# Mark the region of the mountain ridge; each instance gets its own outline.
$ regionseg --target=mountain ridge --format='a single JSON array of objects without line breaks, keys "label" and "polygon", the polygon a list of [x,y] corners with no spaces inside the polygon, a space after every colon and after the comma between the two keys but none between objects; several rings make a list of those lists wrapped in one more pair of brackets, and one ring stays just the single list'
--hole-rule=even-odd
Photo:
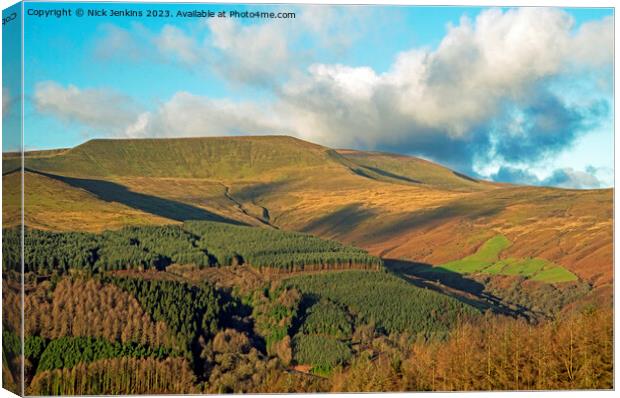
[{"label": "mountain ridge", "polygon": [[[95,138],[71,148],[29,151],[24,152],[26,166],[32,169],[65,175],[101,177],[134,175],[138,176],[207,178],[220,177],[227,174],[235,178],[254,178],[256,173],[273,169],[280,169],[324,166],[334,168],[335,164],[343,166],[359,176],[393,183],[426,184],[415,172],[415,178],[359,163],[360,154],[366,157],[397,157],[416,164],[421,169],[433,169],[432,175],[440,170],[452,183],[444,184],[442,188],[479,189],[468,182],[478,182],[490,189],[494,183],[475,179],[436,163],[407,155],[400,155],[374,151],[363,151],[348,149],[333,149],[294,137],[286,135],[259,135],[254,136],[131,138]],[[228,163],[210,173],[206,172],[209,168],[200,155],[217,165],[213,151],[218,149],[228,157],[232,154],[239,157],[236,162],[229,159]],[[18,156],[7,153],[2,157],[5,171],[18,168]],[[164,164],[159,167],[149,164],[146,159],[157,154]],[[170,151],[169,156],[159,153],[162,147]],[[261,167],[261,162],[266,162],[265,167]]]},{"label": "mountain ridge", "polygon": [[[583,279],[599,285],[612,281],[612,190],[572,190],[493,183],[474,179],[427,160],[402,155],[329,148],[286,136],[244,136],[240,137],[200,137],[157,139],[101,139],[91,140],[67,151],[51,155],[26,157],[25,166],[90,193],[104,202],[115,202],[172,222],[211,216],[249,225],[305,232],[359,246],[376,255],[431,264],[447,263],[474,253],[479,245],[492,235],[502,234],[514,242],[505,255],[520,258],[538,257],[560,264]],[[52,228],[66,229],[61,212]],[[79,204],[65,203],[67,213],[74,212]],[[3,158],[4,167],[21,159]],[[62,198],[62,189],[53,194]],[[81,228],[89,228],[86,218]]]}]

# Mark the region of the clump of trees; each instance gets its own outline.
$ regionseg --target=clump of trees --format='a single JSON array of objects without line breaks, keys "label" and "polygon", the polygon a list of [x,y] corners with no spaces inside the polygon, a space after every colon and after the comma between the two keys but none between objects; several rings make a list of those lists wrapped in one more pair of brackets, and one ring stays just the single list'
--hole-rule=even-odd
[{"label": "clump of trees", "polygon": [[205,250],[201,250],[197,245],[198,237],[186,231],[181,226],[144,226],[140,227],[127,227],[117,231],[107,231],[102,234],[103,243],[98,264],[113,269],[123,269],[137,267],[155,269],[163,269],[171,263],[186,264],[193,264],[201,267],[211,265],[214,261]]},{"label": "clump of trees", "polygon": [[501,297],[503,302],[515,308],[526,308],[537,316],[542,317],[552,318],[561,312],[563,308],[577,301],[587,295],[592,289],[588,283],[581,281],[567,282],[560,284],[541,283],[532,281],[527,281],[520,277],[497,277],[491,278],[483,276],[476,277],[485,285],[485,291],[497,297]]},{"label": "clump of trees", "polygon": [[610,309],[587,309],[579,313],[575,313],[535,326],[524,321],[491,317],[476,325],[463,323],[454,329],[446,342],[427,344],[417,343],[413,347],[411,356],[403,366],[407,375],[407,388],[415,390],[477,390],[600,389],[613,388],[613,315]]},{"label": "clump of trees", "polygon": [[351,246],[344,245],[335,241],[326,240],[307,234],[261,228],[238,226],[214,222],[198,221],[190,221],[183,224],[186,230],[200,237],[199,246],[213,255],[220,265],[247,264],[260,268],[273,268],[288,271],[352,268],[360,268],[379,269],[383,267],[382,259],[370,255],[364,250]]},{"label": "clump of trees", "polygon": [[123,395],[146,394],[181,394],[194,392],[195,377],[186,359],[169,357],[164,360],[149,358],[120,357],[105,359],[89,363],[80,362],[75,367],[43,371],[37,374],[32,380],[26,391],[28,395]]},{"label": "clump of trees", "polygon": [[17,357],[21,354],[21,340],[18,334],[12,331],[4,329],[2,332],[2,348],[3,360],[10,360]]},{"label": "clump of trees", "polygon": [[[19,273],[9,271],[12,275],[7,275],[6,269],[3,269],[2,280],[2,330],[3,334],[2,347],[2,367],[3,387],[17,394],[21,393],[20,388],[22,381],[21,339],[19,337],[19,332],[21,328],[22,304],[21,286]],[[3,252],[5,247],[3,242]]]},{"label": "clump of trees", "polygon": [[[115,231],[107,231],[101,234],[81,232],[53,232],[26,228],[24,238],[24,262],[25,272],[32,272],[40,274],[65,273],[70,269],[86,269],[92,271],[99,271],[125,269],[163,269],[171,263],[190,264],[201,266],[210,266],[216,261],[205,251],[196,247],[197,237],[185,231],[179,226],[159,226],[157,227],[128,227]],[[19,245],[9,245],[3,264],[6,269],[19,270]],[[7,240],[19,239],[19,229],[5,229],[2,234],[7,234]]]},{"label": "clump of trees", "polygon": [[293,363],[310,365],[313,373],[326,375],[339,365],[346,365],[352,356],[352,345],[371,341],[376,334],[384,336],[398,334],[405,336],[407,341],[412,341],[417,337],[427,340],[434,337],[443,338],[459,320],[481,317],[479,311],[452,298],[416,287],[391,274],[357,270],[336,273],[296,276],[255,291],[249,301],[254,309],[252,314],[256,332],[264,337],[268,353],[279,357],[283,364]]},{"label": "clump of trees", "polygon": [[298,290],[293,288],[284,288],[281,286],[271,286],[255,291],[251,299],[252,309],[252,316],[255,328],[258,334],[264,337],[268,354],[276,354],[286,364],[290,363],[292,355],[289,336],[292,330],[300,309],[302,296]]},{"label": "clump of trees", "polygon": [[283,371],[277,358],[269,358],[260,352],[246,334],[234,329],[224,329],[216,334],[212,341],[203,350],[202,356],[207,359],[207,367],[206,372],[208,376],[201,389],[205,393],[246,393],[255,391],[266,382],[270,374]]},{"label": "clump of trees", "polygon": [[177,337],[179,342],[190,352],[200,336],[209,340],[220,327],[220,322],[226,318],[226,312],[229,305],[215,287],[206,282],[199,286],[193,286],[187,283],[163,280],[149,280],[138,278],[129,278],[109,277],[105,279],[134,296],[155,321],[165,322],[167,326]]},{"label": "clump of trees", "polygon": [[397,363],[387,355],[363,352],[353,357],[346,368],[337,368],[332,374],[330,378],[330,390],[333,392],[376,392],[405,391],[402,372]]},{"label": "clump of trees", "polygon": [[[20,227],[14,227],[12,228],[3,228],[2,239],[3,274],[10,271],[21,272],[21,244]],[[4,274],[2,279],[6,278]]]},{"label": "clump of trees", "polygon": [[605,389],[613,388],[613,313],[611,308],[592,309],[566,314],[555,320],[542,322],[536,325],[508,317],[486,316],[474,323],[460,322],[449,334],[446,340],[418,341],[410,344],[395,336],[375,338],[368,349],[355,355],[346,368],[337,368],[330,378],[331,391],[347,392],[396,391],[456,391]]},{"label": "clump of trees", "polygon": [[40,336],[47,339],[55,339],[65,336],[90,336],[104,338],[112,342],[119,341],[124,343],[135,342],[154,347],[163,346],[178,349],[176,339],[163,320],[154,320],[135,297],[112,283],[106,283],[94,278],[77,278],[63,277],[54,285],[48,281],[38,284],[37,288],[28,292],[25,297],[25,335],[30,336]]},{"label": "clump of trees", "polygon": [[444,336],[460,319],[474,318],[480,315],[479,311],[455,299],[430,290],[417,288],[405,281],[389,273],[379,273],[367,271],[348,271],[344,272],[297,276],[286,280],[286,286],[297,288],[302,293],[329,300],[344,306],[356,317],[357,324],[374,324],[378,331],[385,334],[406,332],[412,335],[420,335],[427,338]]},{"label": "clump of trees", "polygon": [[[100,246],[100,239],[96,234],[77,232],[59,232],[43,231],[27,228],[24,237],[24,271],[42,274],[48,274],[54,271],[63,273],[72,268],[93,269],[98,258],[98,250]],[[10,230],[9,233],[18,234],[19,230]]]},{"label": "clump of trees", "polygon": [[[244,227],[215,222],[193,221],[182,225],[128,227],[99,234],[80,232],[54,232],[26,228],[24,239],[24,255],[25,271],[46,275],[54,272],[62,274],[72,269],[85,269],[93,272],[126,269],[153,269],[162,270],[172,263],[191,264],[201,267],[247,264],[259,268],[266,268],[288,272],[292,271],[353,268],[382,269],[382,260],[369,254],[361,249],[308,235],[254,227]],[[19,244],[8,244],[3,262],[5,269],[19,270]],[[5,242],[19,242],[19,229],[4,229]]]},{"label": "clump of trees", "polygon": [[71,368],[81,362],[88,363],[103,359],[125,357],[141,358],[152,357],[158,359],[163,359],[175,353],[170,350],[163,347],[151,347],[137,343],[129,343],[111,342],[105,339],[84,336],[78,337],[67,337],[56,339],[49,342],[39,358],[37,355],[43,346],[41,340],[37,341],[33,341],[33,349],[29,350],[30,358],[38,359],[38,363],[37,372],[56,369],[67,368]]},{"label": "clump of trees", "polygon": [[329,336],[298,334],[293,338],[293,357],[296,362],[300,364],[308,364],[312,365],[312,372],[320,374],[329,374],[335,366],[344,364],[351,358],[352,354],[349,344]]},{"label": "clump of trees", "polygon": [[307,364],[312,366],[312,372],[316,374],[328,375],[337,365],[344,365],[352,358],[351,341],[353,333],[352,318],[344,307],[328,300],[323,299],[310,306],[302,317],[299,331],[292,340],[293,354],[294,361],[299,364]]},{"label": "clump of trees", "polygon": [[320,335],[342,339],[350,339],[353,333],[351,317],[346,310],[339,305],[327,300],[322,300],[312,306],[306,311],[305,318],[301,327],[301,333],[308,334]]}]

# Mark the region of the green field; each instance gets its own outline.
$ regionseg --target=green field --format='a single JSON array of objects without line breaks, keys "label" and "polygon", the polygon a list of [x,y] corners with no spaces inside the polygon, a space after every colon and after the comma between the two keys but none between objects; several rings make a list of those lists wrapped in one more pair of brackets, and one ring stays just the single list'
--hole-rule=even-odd
[{"label": "green field", "polygon": [[463,273],[471,273],[479,271],[487,267],[491,266],[494,262],[498,260],[500,252],[511,245],[510,241],[504,235],[498,235],[483,243],[482,245],[475,254],[466,257],[460,260],[453,261],[440,266],[443,268],[454,272]]},{"label": "green field", "polygon": [[558,266],[551,266],[553,267],[546,268],[532,277],[531,279],[535,281],[550,283],[556,283],[574,281],[578,279],[574,274],[562,267]]},{"label": "green field", "polygon": [[484,269],[484,272],[490,274],[494,273],[504,275],[517,275],[529,277],[541,271],[546,267],[553,265],[546,260],[538,258],[528,259],[521,259],[509,258],[504,260],[499,260],[490,267]]},{"label": "green field", "polygon": [[547,283],[559,283],[573,281],[578,279],[575,275],[561,266],[547,260],[540,258],[510,258],[500,259],[501,252],[510,246],[512,242],[503,235],[496,235],[482,244],[478,250],[473,254],[462,259],[449,262],[441,265],[437,269],[465,274],[470,274],[477,273],[494,275],[521,276],[535,281]]}]

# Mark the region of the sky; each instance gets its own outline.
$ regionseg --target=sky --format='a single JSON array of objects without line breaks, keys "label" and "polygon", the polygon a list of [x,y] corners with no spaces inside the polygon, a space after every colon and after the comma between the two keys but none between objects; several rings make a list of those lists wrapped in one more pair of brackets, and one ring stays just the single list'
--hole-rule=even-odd
[{"label": "sky", "polygon": [[22,144],[21,127],[21,103],[19,94],[21,91],[22,73],[21,63],[19,60],[21,56],[21,19],[16,16],[20,11],[18,5],[14,5],[3,10],[3,20],[8,21],[3,25],[2,48],[3,55],[2,60],[2,123],[3,130],[2,134],[3,150],[9,150],[14,151],[20,149]]},{"label": "sky", "polygon": [[[497,181],[571,188],[601,188],[613,186],[613,9],[421,7],[393,6],[205,5],[26,3],[25,10],[73,9],[74,17],[24,16],[25,149],[44,149],[75,146],[89,139],[105,137],[120,138],[285,134],[332,147],[395,152],[426,158],[473,176]],[[295,12],[295,18],[281,19],[181,17],[176,12],[194,10]],[[77,8],[142,11],[142,17],[75,17]],[[172,15],[164,18],[148,17],[146,11],[155,7]],[[2,89],[11,99],[11,86]]]}]

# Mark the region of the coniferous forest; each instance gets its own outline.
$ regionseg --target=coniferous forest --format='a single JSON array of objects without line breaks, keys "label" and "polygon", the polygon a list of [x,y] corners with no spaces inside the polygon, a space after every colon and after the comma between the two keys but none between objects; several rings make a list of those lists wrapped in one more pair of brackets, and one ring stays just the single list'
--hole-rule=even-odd
[{"label": "coniferous forest", "polygon": [[143,3],[92,1],[87,5],[15,0],[3,11],[2,160],[2,388],[21,396],[441,392],[615,390],[615,192],[614,153],[616,9],[612,6],[486,7],[294,4]]},{"label": "coniferous forest", "polygon": [[[53,232],[26,228],[24,240],[24,262],[26,272],[43,273],[65,273],[72,269],[82,269],[92,271],[102,271],[128,269],[151,269],[164,270],[169,264],[190,264],[202,267],[210,267],[246,264],[256,268],[271,268],[275,270],[291,271],[331,269],[358,267],[377,269],[382,268],[382,261],[360,249],[305,234],[230,225],[220,223],[191,221],[179,226],[145,227],[126,227],[116,231],[107,231],[100,234],[73,232]],[[3,261],[4,268],[8,270],[17,263],[19,245],[8,245]],[[18,240],[20,231],[16,229],[5,229],[3,233],[7,242]]]},{"label": "coniferous forest", "polygon": [[[602,388],[611,387],[611,309],[592,305],[562,313],[554,319],[527,319],[514,314],[507,315],[426,287],[417,286],[384,266],[382,261],[360,249],[304,234],[204,222],[190,222],[180,225],[153,227],[129,227],[101,233],[56,232],[26,228],[24,252],[26,273],[24,356],[27,394],[92,394],[264,392]],[[14,364],[21,354],[19,332],[6,323],[3,332],[3,361]],[[231,271],[254,276],[255,282],[242,288],[210,280],[209,275],[225,275]],[[5,250],[4,267],[6,273],[15,272],[17,253]],[[10,302],[18,299],[5,280],[3,284],[3,300]],[[4,229],[4,241],[18,238],[16,230]]]}]

